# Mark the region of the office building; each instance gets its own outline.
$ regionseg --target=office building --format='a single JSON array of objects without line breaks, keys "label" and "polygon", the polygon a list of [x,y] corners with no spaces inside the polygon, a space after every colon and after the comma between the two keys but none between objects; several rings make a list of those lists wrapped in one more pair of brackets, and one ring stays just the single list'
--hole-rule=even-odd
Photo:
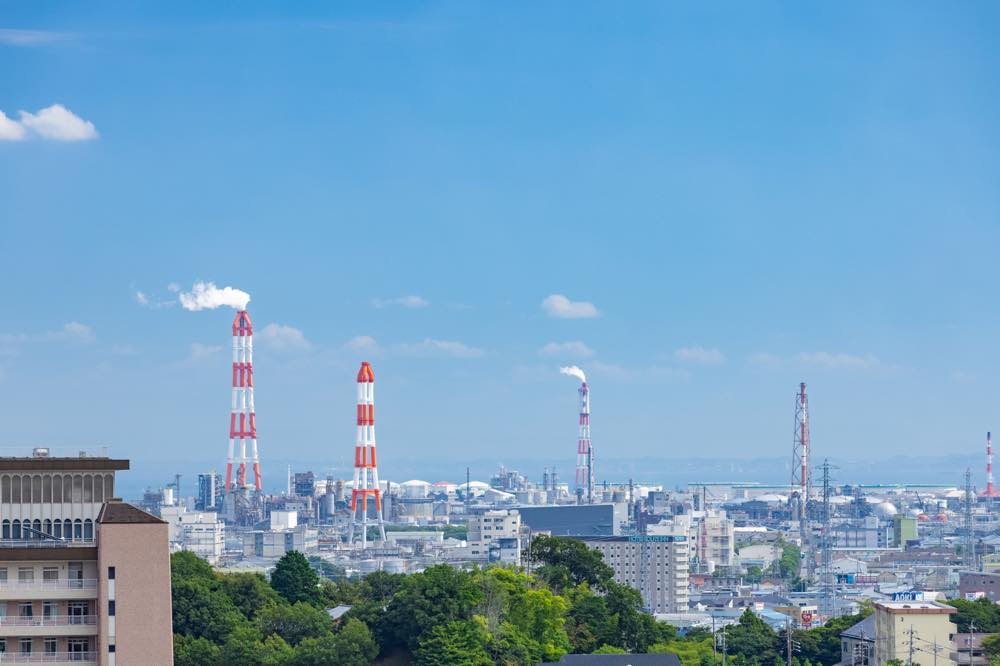
[{"label": "office building", "polygon": [[641,592],[646,609],[655,613],[679,613],[688,611],[690,541],[683,535],[635,535],[612,537],[586,537],[581,539],[587,546],[601,553],[605,562],[613,569],[616,582],[633,587]]},{"label": "office building", "polygon": [[0,459],[0,647],[0,661],[73,665],[88,663],[109,666],[137,664],[171,665],[173,661],[170,573],[167,526],[163,521],[115,498],[115,472],[130,468],[127,460],[83,456],[76,458],[49,457],[47,450],[37,449],[32,457]]}]

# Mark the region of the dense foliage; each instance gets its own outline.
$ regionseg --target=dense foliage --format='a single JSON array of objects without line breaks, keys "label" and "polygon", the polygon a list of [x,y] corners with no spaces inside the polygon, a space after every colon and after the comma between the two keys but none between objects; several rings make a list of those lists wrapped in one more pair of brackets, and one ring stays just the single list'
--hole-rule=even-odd
[{"label": "dense foliage", "polygon": [[[464,570],[441,564],[412,575],[377,572],[356,580],[339,577],[334,581],[317,575],[318,566],[294,551],[280,560],[269,582],[257,574],[219,574],[192,553],[176,553],[172,561],[176,666],[309,666],[327,664],[358,666],[375,663],[423,666],[516,666],[558,661],[566,653],[656,652],[677,654],[685,666],[719,666],[722,655],[708,630],[689,630],[685,636],[643,611],[639,592],[615,582],[611,570],[599,554],[573,539],[537,536],[528,555],[531,574],[505,567]],[[737,623],[723,630],[728,660],[733,666],[771,666],[784,662],[785,637],[748,610]],[[839,662],[839,632],[863,618],[865,614],[831,620],[824,628],[794,632],[793,640],[800,647],[795,666],[823,666]],[[338,623],[325,610],[341,604],[353,607]]]}]

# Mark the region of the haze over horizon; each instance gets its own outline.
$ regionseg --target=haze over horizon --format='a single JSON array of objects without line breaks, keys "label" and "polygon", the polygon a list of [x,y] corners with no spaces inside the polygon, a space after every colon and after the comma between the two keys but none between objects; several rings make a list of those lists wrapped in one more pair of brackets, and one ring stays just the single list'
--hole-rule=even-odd
[{"label": "haze over horizon", "polygon": [[[172,3],[170,13],[118,1],[48,9],[33,5],[7,6],[0,20],[0,241],[5,252],[0,290],[0,447],[108,447],[133,461],[134,477],[164,461],[223,468],[227,447],[232,309],[246,293],[255,327],[256,396],[261,460],[267,487],[283,486],[285,460],[348,462],[354,445],[355,376],[360,359],[374,364],[380,466],[421,458],[464,470],[465,459],[559,461],[566,479],[575,461],[577,382],[558,369],[577,364],[591,383],[594,446],[600,458],[781,458],[790,454],[795,390],[808,382],[815,455],[875,461],[900,456],[980,456],[986,430],[1000,430],[997,264],[1000,256],[999,42],[992,37],[1000,6],[984,2],[953,6],[919,3],[707,7],[637,3],[626,13],[597,4],[503,7],[462,3],[303,5]],[[234,289],[216,302],[195,287],[200,281]],[[958,483],[964,467],[941,472]]]}]

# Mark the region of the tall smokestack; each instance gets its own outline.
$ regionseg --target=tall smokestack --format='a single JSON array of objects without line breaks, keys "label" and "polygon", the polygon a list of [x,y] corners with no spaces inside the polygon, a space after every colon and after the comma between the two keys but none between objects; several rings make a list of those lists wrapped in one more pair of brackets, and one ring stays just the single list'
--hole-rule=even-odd
[{"label": "tall smokestack", "polygon": [[[353,543],[355,527],[361,528],[361,548],[367,547],[367,527],[377,522],[382,542],[386,540],[383,520],[381,490],[377,471],[376,454],[374,408],[374,375],[370,363],[366,361],[361,364],[357,377],[358,389],[357,420],[357,436],[355,456],[354,482],[351,500],[351,518],[347,542]],[[373,498],[377,521],[370,521],[367,514],[369,497]]]},{"label": "tall smokestack", "polygon": [[[244,309],[237,312],[232,325],[233,345],[232,380],[232,397],[230,421],[230,435],[225,484],[226,492],[253,487],[258,491],[262,491],[262,480],[258,454],[254,399],[253,368],[253,328],[248,312]],[[252,486],[247,478],[246,471],[247,462],[251,462],[254,478]],[[236,479],[233,483],[233,464],[238,464]],[[250,445],[250,459],[247,454],[248,440]]]},{"label": "tall smokestack", "polygon": [[810,533],[808,522],[808,504],[811,492],[810,455],[810,439],[808,398],[806,390],[806,385],[803,381],[796,396],[795,411],[795,428],[793,440],[793,451],[791,477],[791,492],[798,495],[797,517],[800,523],[800,535],[803,551],[807,550]]},{"label": "tall smokestack", "polygon": [[992,462],[993,462],[991,439],[991,433],[987,432],[986,451],[986,464],[987,486],[985,493],[985,497],[994,497],[995,495],[993,480]]},{"label": "tall smokestack", "polygon": [[588,384],[584,381],[579,388],[580,404],[578,446],[578,455],[576,475],[576,484],[578,488],[584,488],[588,504],[593,502],[594,486],[594,464],[590,428],[590,400]]}]

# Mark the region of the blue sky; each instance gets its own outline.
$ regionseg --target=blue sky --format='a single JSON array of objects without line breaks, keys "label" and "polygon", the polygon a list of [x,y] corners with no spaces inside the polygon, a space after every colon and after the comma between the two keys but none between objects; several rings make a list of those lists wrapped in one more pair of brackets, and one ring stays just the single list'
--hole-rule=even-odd
[{"label": "blue sky", "polygon": [[[1,3],[0,10],[0,159],[0,305],[0,445],[109,446],[148,468],[222,465],[227,437],[229,310],[189,312],[170,302],[200,279],[245,290],[259,335],[256,360],[260,448],[270,483],[288,460],[322,469],[345,464],[353,449],[354,373],[362,357],[374,362],[381,463],[393,477],[393,459],[441,461],[444,477],[469,460],[560,460],[567,475],[574,464],[576,391],[557,367],[577,363],[591,375],[595,449],[606,457],[778,457],[790,451],[796,384],[809,382],[816,453],[864,458],[977,451],[988,428],[998,429],[996,264],[1000,253],[1000,49],[993,30],[1000,13],[994,3],[589,3],[296,3]],[[552,295],[565,295],[576,318],[556,317],[542,305]]]}]

